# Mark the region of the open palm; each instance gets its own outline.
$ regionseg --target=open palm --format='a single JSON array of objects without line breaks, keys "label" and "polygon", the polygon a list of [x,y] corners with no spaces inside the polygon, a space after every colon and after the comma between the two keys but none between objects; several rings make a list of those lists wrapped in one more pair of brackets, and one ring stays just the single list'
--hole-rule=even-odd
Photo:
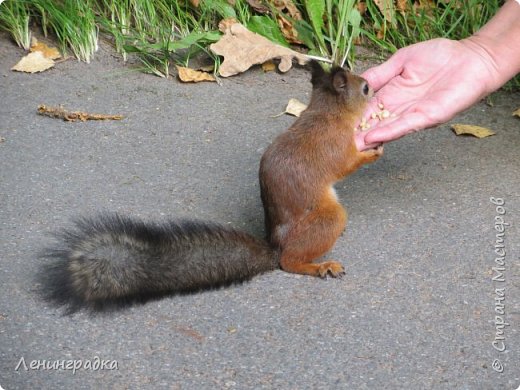
[{"label": "open palm", "polygon": [[379,111],[378,104],[382,103],[392,116],[381,121],[373,120],[371,130],[357,135],[356,142],[360,151],[380,143],[395,140],[411,132],[431,127],[449,120],[459,112],[469,107],[490,92],[489,85],[494,76],[492,63],[484,50],[469,40],[455,41],[444,39],[435,39],[410,46],[399,50],[386,62],[365,72],[362,76],[367,80],[376,93],[370,103],[366,114]]}]

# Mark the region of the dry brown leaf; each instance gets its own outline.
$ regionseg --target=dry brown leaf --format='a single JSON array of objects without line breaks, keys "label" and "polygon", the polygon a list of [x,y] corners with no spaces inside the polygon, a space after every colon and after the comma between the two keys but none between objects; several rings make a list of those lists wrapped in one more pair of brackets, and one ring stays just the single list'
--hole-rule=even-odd
[{"label": "dry brown leaf", "polygon": [[436,8],[436,4],[434,0],[419,0],[417,5],[417,2],[415,3],[419,9],[429,9]]},{"label": "dry brown leaf", "polygon": [[268,61],[264,63],[263,62],[262,67],[263,71],[266,72],[274,71],[276,69],[276,65],[272,61]]},{"label": "dry brown leaf", "polygon": [[288,42],[294,44],[302,44],[303,42],[302,41],[298,39],[298,33],[296,29],[292,23],[287,19],[284,17],[280,15],[277,16],[277,21],[283,36],[287,41]]},{"label": "dry brown leaf", "polygon": [[384,38],[386,34],[386,23],[383,23],[380,29],[377,31],[376,36],[377,38],[381,40],[384,39]]},{"label": "dry brown leaf", "polygon": [[255,11],[259,13],[264,14],[269,12],[269,7],[264,4],[263,4],[261,0],[247,0],[247,2],[253,9]]},{"label": "dry brown leaf", "polygon": [[487,128],[473,125],[461,124],[452,124],[451,127],[454,132],[458,135],[470,135],[474,136],[478,138],[482,138],[494,135],[495,132]]},{"label": "dry brown leaf", "polygon": [[179,79],[184,82],[193,82],[212,81],[216,81],[214,77],[211,75],[209,73],[185,67],[176,66],[178,73]]},{"label": "dry brown leaf", "polygon": [[396,0],[396,8],[399,12],[404,13],[407,11],[408,11],[408,0]]},{"label": "dry brown leaf", "polygon": [[393,1],[394,0],[374,0],[374,2],[377,6],[383,15],[386,21],[390,22],[392,24],[394,23],[395,7]]},{"label": "dry brown leaf", "polygon": [[11,70],[30,73],[42,72],[54,66],[55,62],[51,59],[45,57],[41,51],[35,51],[23,57],[16,65],[11,68]]},{"label": "dry brown leaf", "polygon": [[302,15],[298,9],[291,0],[269,0],[273,7],[274,7],[279,11],[276,16],[277,21],[281,31],[287,42],[295,44],[302,44],[303,42],[298,39],[298,33],[296,29],[293,24],[293,20],[294,21],[302,20]]},{"label": "dry brown leaf", "polygon": [[364,15],[366,13],[367,7],[366,2],[359,2],[356,6],[361,15]]},{"label": "dry brown leaf", "polygon": [[[432,0],[420,0],[413,3],[413,12],[417,13],[421,13],[421,12],[428,16],[432,16],[434,10],[437,6],[435,2]],[[456,4],[455,7],[457,7]]]},{"label": "dry brown leaf", "polygon": [[54,107],[43,105],[38,105],[38,114],[42,115],[74,122],[74,121],[101,120],[119,120],[123,119],[123,115],[95,114],[79,111],[69,111],[60,106],[58,107]]},{"label": "dry brown leaf", "polygon": [[302,54],[276,44],[261,36],[248,30],[244,26],[239,23],[235,23],[227,27],[224,34],[219,41],[211,45],[210,48],[215,54],[223,56],[224,60],[220,67],[220,75],[223,77],[228,77],[245,71],[255,64],[261,64],[272,59],[279,58],[280,62],[277,68],[282,72],[288,71],[292,66],[292,59],[296,58],[299,64],[302,65],[308,62],[308,58]]},{"label": "dry brown leaf", "polygon": [[288,14],[292,19],[297,20],[301,20],[302,18],[301,14],[297,7],[294,4],[292,0],[270,0],[270,1],[274,6],[278,10],[282,12],[286,10]]},{"label": "dry brown leaf", "polygon": [[518,117],[520,117],[520,108],[518,108],[518,109],[514,111],[512,115]]},{"label": "dry brown leaf", "polygon": [[230,17],[221,20],[218,25],[219,31],[222,31],[220,32],[225,33],[233,24],[238,23],[238,20],[232,17]]},{"label": "dry brown leaf", "polygon": [[54,47],[50,47],[44,43],[43,42],[39,42],[35,37],[32,37],[31,41],[30,52],[34,52],[38,51],[42,53],[45,58],[51,59],[53,60],[61,58],[61,55],[59,51]]}]

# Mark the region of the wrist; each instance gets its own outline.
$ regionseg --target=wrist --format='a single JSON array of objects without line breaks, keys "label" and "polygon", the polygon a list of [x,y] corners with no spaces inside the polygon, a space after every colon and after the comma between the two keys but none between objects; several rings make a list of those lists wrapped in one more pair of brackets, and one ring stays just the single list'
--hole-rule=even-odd
[{"label": "wrist", "polygon": [[482,86],[485,95],[489,94],[500,88],[508,80],[504,80],[500,58],[499,54],[495,53],[493,49],[493,41],[475,35],[460,41],[465,47],[471,51],[473,55],[470,59],[470,61],[479,61],[483,65],[481,73],[477,76],[479,80],[475,80],[478,85]]},{"label": "wrist", "polygon": [[484,76],[484,82],[487,93],[491,93],[500,87],[517,74],[520,70],[520,23],[517,22],[520,18],[520,0],[508,0],[490,21],[475,34],[461,41],[465,45],[478,55],[485,65],[488,74]]}]

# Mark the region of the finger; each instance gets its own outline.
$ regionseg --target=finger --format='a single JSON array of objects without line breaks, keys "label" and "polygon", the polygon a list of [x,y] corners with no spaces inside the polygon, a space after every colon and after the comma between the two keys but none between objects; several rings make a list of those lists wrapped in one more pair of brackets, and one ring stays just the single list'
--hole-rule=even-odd
[{"label": "finger", "polygon": [[363,141],[365,145],[375,144],[388,142],[399,139],[403,136],[412,132],[421,130],[432,125],[422,113],[409,113],[397,118],[392,122],[386,125],[381,124],[376,128],[366,133]]},{"label": "finger", "polygon": [[403,57],[398,51],[385,62],[380,65],[367,70],[361,75],[369,84],[374,91],[378,91],[379,89],[385,85],[392,79],[401,73],[403,69]]},{"label": "finger", "polygon": [[358,151],[363,151],[369,149],[373,149],[380,145],[380,143],[368,144],[366,144],[364,139],[367,132],[356,132],[355,135],[355,141],[356,147]]}]

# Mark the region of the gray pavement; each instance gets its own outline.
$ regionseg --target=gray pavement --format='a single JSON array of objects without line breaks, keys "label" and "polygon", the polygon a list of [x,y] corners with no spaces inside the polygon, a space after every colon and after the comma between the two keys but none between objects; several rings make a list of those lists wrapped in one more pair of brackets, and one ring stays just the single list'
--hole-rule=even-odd
[{"label": "gray pavement", "polygon": [[[520,382],[520,120],[510,115],[520,104],[520,94],[496,93],[493,107],[480,103],[454,120],[489,127],[498,134],[485,140],[455,136],[447,124],[386,145],[384,158],[337,184],[337,192],[349,213],[349,225],[330,256],[343,262],[348,273],[342,280],[322,280],[274,271],[243,285],[186,296],[174,296],[115,312],[91,316],[83,311],[69,317],[40,299],[34,277],[38,267],[37,252],[52,240],[47,233],[69,224],[72,217],[108,210],[155,220],[178,216],[213,220],[263,236],[263,217],[256,174],[261,154],[271,140],[294,120],[287,116],[273,118],[293,96],[306,102],[310,89],[309,76],[304,69],[295,69],[286,74],[264,73],[256,69],[218,84],[187,85],[131,71],[105,45],[90,65],[70,60],[42,74],[29,75],[9,71],[23,53],[2,35],[0,41],[0,136],[6,139],[0,146],[0,386],[5,389],[397,389],[517,389]],[[126,115],[124,121],[72,123],[35,115],[38,104],[60,105],[70,109]],[[505,219],[505,256],[503,268],[494,270],[495,254],[500,218]],[[503,210],[490,202],[490,197],[504,199]]]}]

